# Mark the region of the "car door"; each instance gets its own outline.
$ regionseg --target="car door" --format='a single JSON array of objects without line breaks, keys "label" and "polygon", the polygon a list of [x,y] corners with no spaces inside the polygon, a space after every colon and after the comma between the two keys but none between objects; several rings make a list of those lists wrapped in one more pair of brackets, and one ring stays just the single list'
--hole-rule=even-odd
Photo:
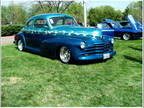
[{"label": "car door", "polygon": [[24,28],[24,31],[23,31],[25,38],[26,42],[26,46],[27,46],[31,47],[32,45],[32,41],[31,41],[33,36],[33,32],[32,32],[34,28],[33,27],[33,21],[35,20],[32,19],[30,20],[29,20]]},{"label": "car door", "polygon": [[35,31],[33,37],[33,44],[34,42],[33,47],[36,48],[40,48],[41,42],[44,40],[49,39],[47,38],[51,37],[48,33],[49,29],[47,21],[45,18],[39,18],[35,19],[34,23],[34,27]]}]

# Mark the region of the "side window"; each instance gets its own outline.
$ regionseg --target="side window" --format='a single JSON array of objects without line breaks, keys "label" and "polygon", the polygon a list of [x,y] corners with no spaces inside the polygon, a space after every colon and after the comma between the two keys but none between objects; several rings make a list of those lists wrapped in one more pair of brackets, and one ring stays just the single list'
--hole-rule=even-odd
[{"label": "side window", "polygon": [[63,19],[61,19],[57,21],[56,25],[62,25],[63,23]]},{"label": "side window", "polygon": [[72,18],[66,18],[65,21],[64,25],[70,25],[75,24]]},{"label": "side window", "polygon": [[64,21],[63,17],[53,17],[55,18],[51,18],[49,19],[50,23],[52,26],[63,25],[63,21]]},{"label": "side window", "polygon": [[27,27],[32,27],[33,20],[31,20],[27,23]]},{"label": "side window", "polygon": [[39,28],[43,28],[41,27],[47,26],[47,21],[44,19],[36,19],[34,25],[34,27]]}]

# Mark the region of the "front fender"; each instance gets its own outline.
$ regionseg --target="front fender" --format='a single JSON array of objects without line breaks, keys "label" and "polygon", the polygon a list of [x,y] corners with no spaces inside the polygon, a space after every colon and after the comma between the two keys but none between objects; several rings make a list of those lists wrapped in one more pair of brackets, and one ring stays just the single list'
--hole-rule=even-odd
[{"label": "front fender", "polygon": [[103,40],[106,42],[110,42],[111,44],[111,41],[113,37],[114,36],[103,35]]},{"label": "front fender", "polygon": [[53,56],[56,57],[60,47],[65,46],[70,49],[73,58],[75,58],[76,54],[76,53],[80,48],[80,43],[83,41],[81,39],[71,38],[57,38],[53,39],[49,39],[45,40],[41,43],[41,51],[44,53],[49,54],[49,56]]}]

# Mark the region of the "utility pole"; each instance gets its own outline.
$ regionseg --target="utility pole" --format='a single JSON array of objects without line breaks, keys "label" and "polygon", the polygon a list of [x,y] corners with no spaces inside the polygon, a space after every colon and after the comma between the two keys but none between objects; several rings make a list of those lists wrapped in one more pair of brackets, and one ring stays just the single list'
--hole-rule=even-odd
[{"label": "utility pole", "polygon": [[12,0],[11,1],[11,19],[10,24],[13,24],[13,16],[14,18],[13,11],[14,1]]},{"label": "utility pole", "polygon": [[84,27],[87,27],[87,18],[86,5],[86,0],[83,0],[83,4],[84,12]]}]

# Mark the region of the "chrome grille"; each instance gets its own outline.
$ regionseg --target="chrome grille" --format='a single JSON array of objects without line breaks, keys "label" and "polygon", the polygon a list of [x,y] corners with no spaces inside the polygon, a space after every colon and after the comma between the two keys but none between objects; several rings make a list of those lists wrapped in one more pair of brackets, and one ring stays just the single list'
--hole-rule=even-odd
[{"label": "chrome grille", "polygon": [[93,44],[93,45],[88,47],[83,50],[81,54],[89,54],[87,55],[92,54],[100,54],[108,51],[112,51],[113,49],[113,45],[109,43],[105,43],[107,44]]}]

